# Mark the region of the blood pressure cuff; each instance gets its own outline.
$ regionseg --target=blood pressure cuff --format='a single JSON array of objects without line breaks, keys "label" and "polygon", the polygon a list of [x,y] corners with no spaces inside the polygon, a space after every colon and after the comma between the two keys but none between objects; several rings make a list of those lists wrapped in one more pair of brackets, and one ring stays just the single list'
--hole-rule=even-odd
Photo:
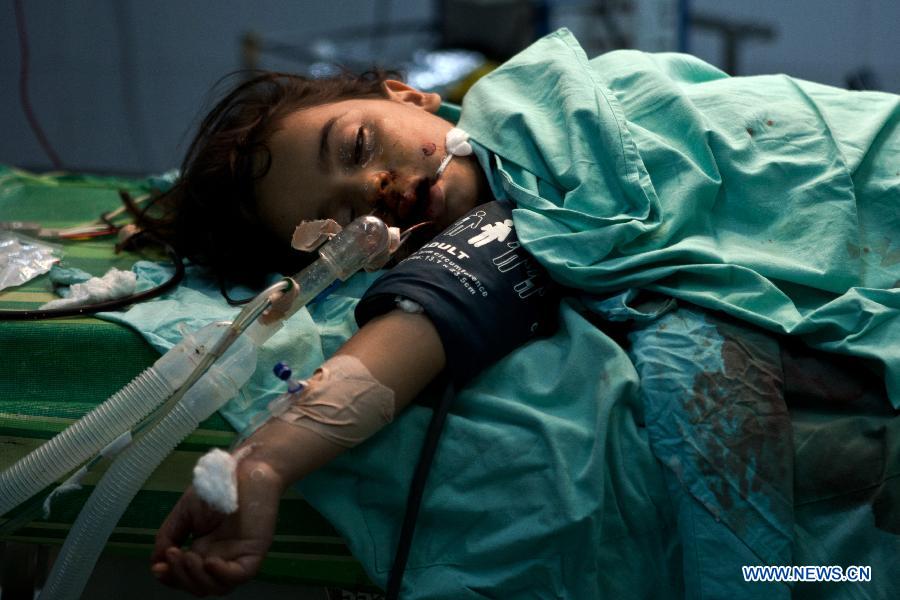
[{"label": "blood pressure cuff", "polygon": [[398,298],[405,298],[420,304],[438,331],[446,356],[447,370],[457,383],[462,383],[518,346],[535,336],[549,333],[555,328],[558,296],[556,285],[519,243],[508,204],[495,201],[477,207],[377,280],[362,297],[355,311],[356,320],[360,327],[373,318],[396,308]]}]

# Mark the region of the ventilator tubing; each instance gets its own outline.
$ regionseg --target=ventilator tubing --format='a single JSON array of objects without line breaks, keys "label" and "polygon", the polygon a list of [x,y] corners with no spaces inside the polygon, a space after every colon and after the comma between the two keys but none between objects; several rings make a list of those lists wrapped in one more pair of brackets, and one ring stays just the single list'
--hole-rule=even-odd
[{"label": "ventilator tubing", "polygon": [[78,421],[18,461],[0,474],[0,515],[5,514],[88,460],[147,415],[182,385],[212,342],[221,332],[221,327],[212,324],[192,334],[186,335],[182,341],[105,402],[92,410]]},{"label": "ventilator tubing", "polygon": [[225,355],[208,370],[185,394],[181,401],[157,424],[135,439],[134,443],[122,452],[106,473],[84,506],[64,544],[51,573],[40,595],[40,599],[78,599],[109,536],[130,502],[150,475],[174,448],[204,420],[234,396],[255,370],[257,360],[255,344],[246,336],[239,337]]},{"label": "ventilator tubing", "polygon": [[[248,305],[215,343],[210,353],[216,355],[219,348],[232,344],[225,353],[184,395],[172,409],[144,431],[121,454],[108,470],[86,503],[68,536],[40,596],[44,600],[79,598],[96,561],[114,527],[147,478],[172,450],[206,418],[234,396],[255,370],[257,348],[276,332],[282,321],[264,326],[256,318],[268,304],[269,289]],[[390,238],[387,226],[379,219],[367,215],[354,221],[319,251],[321,258],[293,277],[301,289],[284,318],[293,314],[321,292],[336,279],[343,280],[388,252]],[[183,379],[189,386],[195,377],[193,363],[186,370],[192,372]],[[207,360],[202,357],[196,370],[202,371]],[[170,402],[177,400],[179,389]],[[245,336],[239,334],[249,327]]]}]

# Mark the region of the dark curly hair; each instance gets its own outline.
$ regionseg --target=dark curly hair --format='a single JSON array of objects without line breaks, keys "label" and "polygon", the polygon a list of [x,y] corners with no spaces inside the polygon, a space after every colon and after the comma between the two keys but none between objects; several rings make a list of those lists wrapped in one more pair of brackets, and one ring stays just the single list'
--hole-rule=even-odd
[{"label": "dark curly hair", "polygon": [[157,197],[148,209],[140,210],[126,200],[135,216],[138,227],[149,230],[176,248],[182,255],[210,268],[218,278],[224,292],[227,283],[239,283],[258,287],[268,272],[294,273],[310,261],[310,254],[296,251],[278,242],[262,225],[257,215],[254,186],[270,169],[271,158],[268,141],[286,116],[300,109],[346,99],[387,97],[383,83],[387,78],[400,78],[397,72],[377,70],[358,75],[345,73],[329,78],[311,78],[279,72],[258,72],[234,86],[203,119],[182,163],[179,177],[171,189]]}]

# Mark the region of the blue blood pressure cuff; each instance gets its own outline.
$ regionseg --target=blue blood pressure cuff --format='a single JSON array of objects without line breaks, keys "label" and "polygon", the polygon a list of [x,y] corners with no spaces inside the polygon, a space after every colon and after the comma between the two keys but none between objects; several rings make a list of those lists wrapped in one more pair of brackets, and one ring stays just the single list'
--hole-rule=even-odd
[{"label": "blue blood pressure cuff", "polygon": [[519,243],[508,204],[495,201],[477,207],[389,271],[371,286],[357,305],[355,316],[360,327],[373,318],[397,308],[398,299],[408,299],[420,305],[437,330],[445,350],[447,369],[455,381],[464,382],[515,348],[535,336],[549,333],[555,328],[558,294],[555,284]]}]

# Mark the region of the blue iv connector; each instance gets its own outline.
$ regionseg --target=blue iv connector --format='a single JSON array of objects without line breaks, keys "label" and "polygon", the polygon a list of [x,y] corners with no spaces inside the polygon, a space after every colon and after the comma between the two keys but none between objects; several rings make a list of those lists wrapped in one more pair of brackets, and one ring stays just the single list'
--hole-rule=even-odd
[{"label": "blue iv connector", "polygon": [[292,378],[292,371],[286,363],[279,361],[273,368],[273,373],[280,379],[288,383],[288,393],[294,393],[302,391],[306,386],[304,382]]}]

